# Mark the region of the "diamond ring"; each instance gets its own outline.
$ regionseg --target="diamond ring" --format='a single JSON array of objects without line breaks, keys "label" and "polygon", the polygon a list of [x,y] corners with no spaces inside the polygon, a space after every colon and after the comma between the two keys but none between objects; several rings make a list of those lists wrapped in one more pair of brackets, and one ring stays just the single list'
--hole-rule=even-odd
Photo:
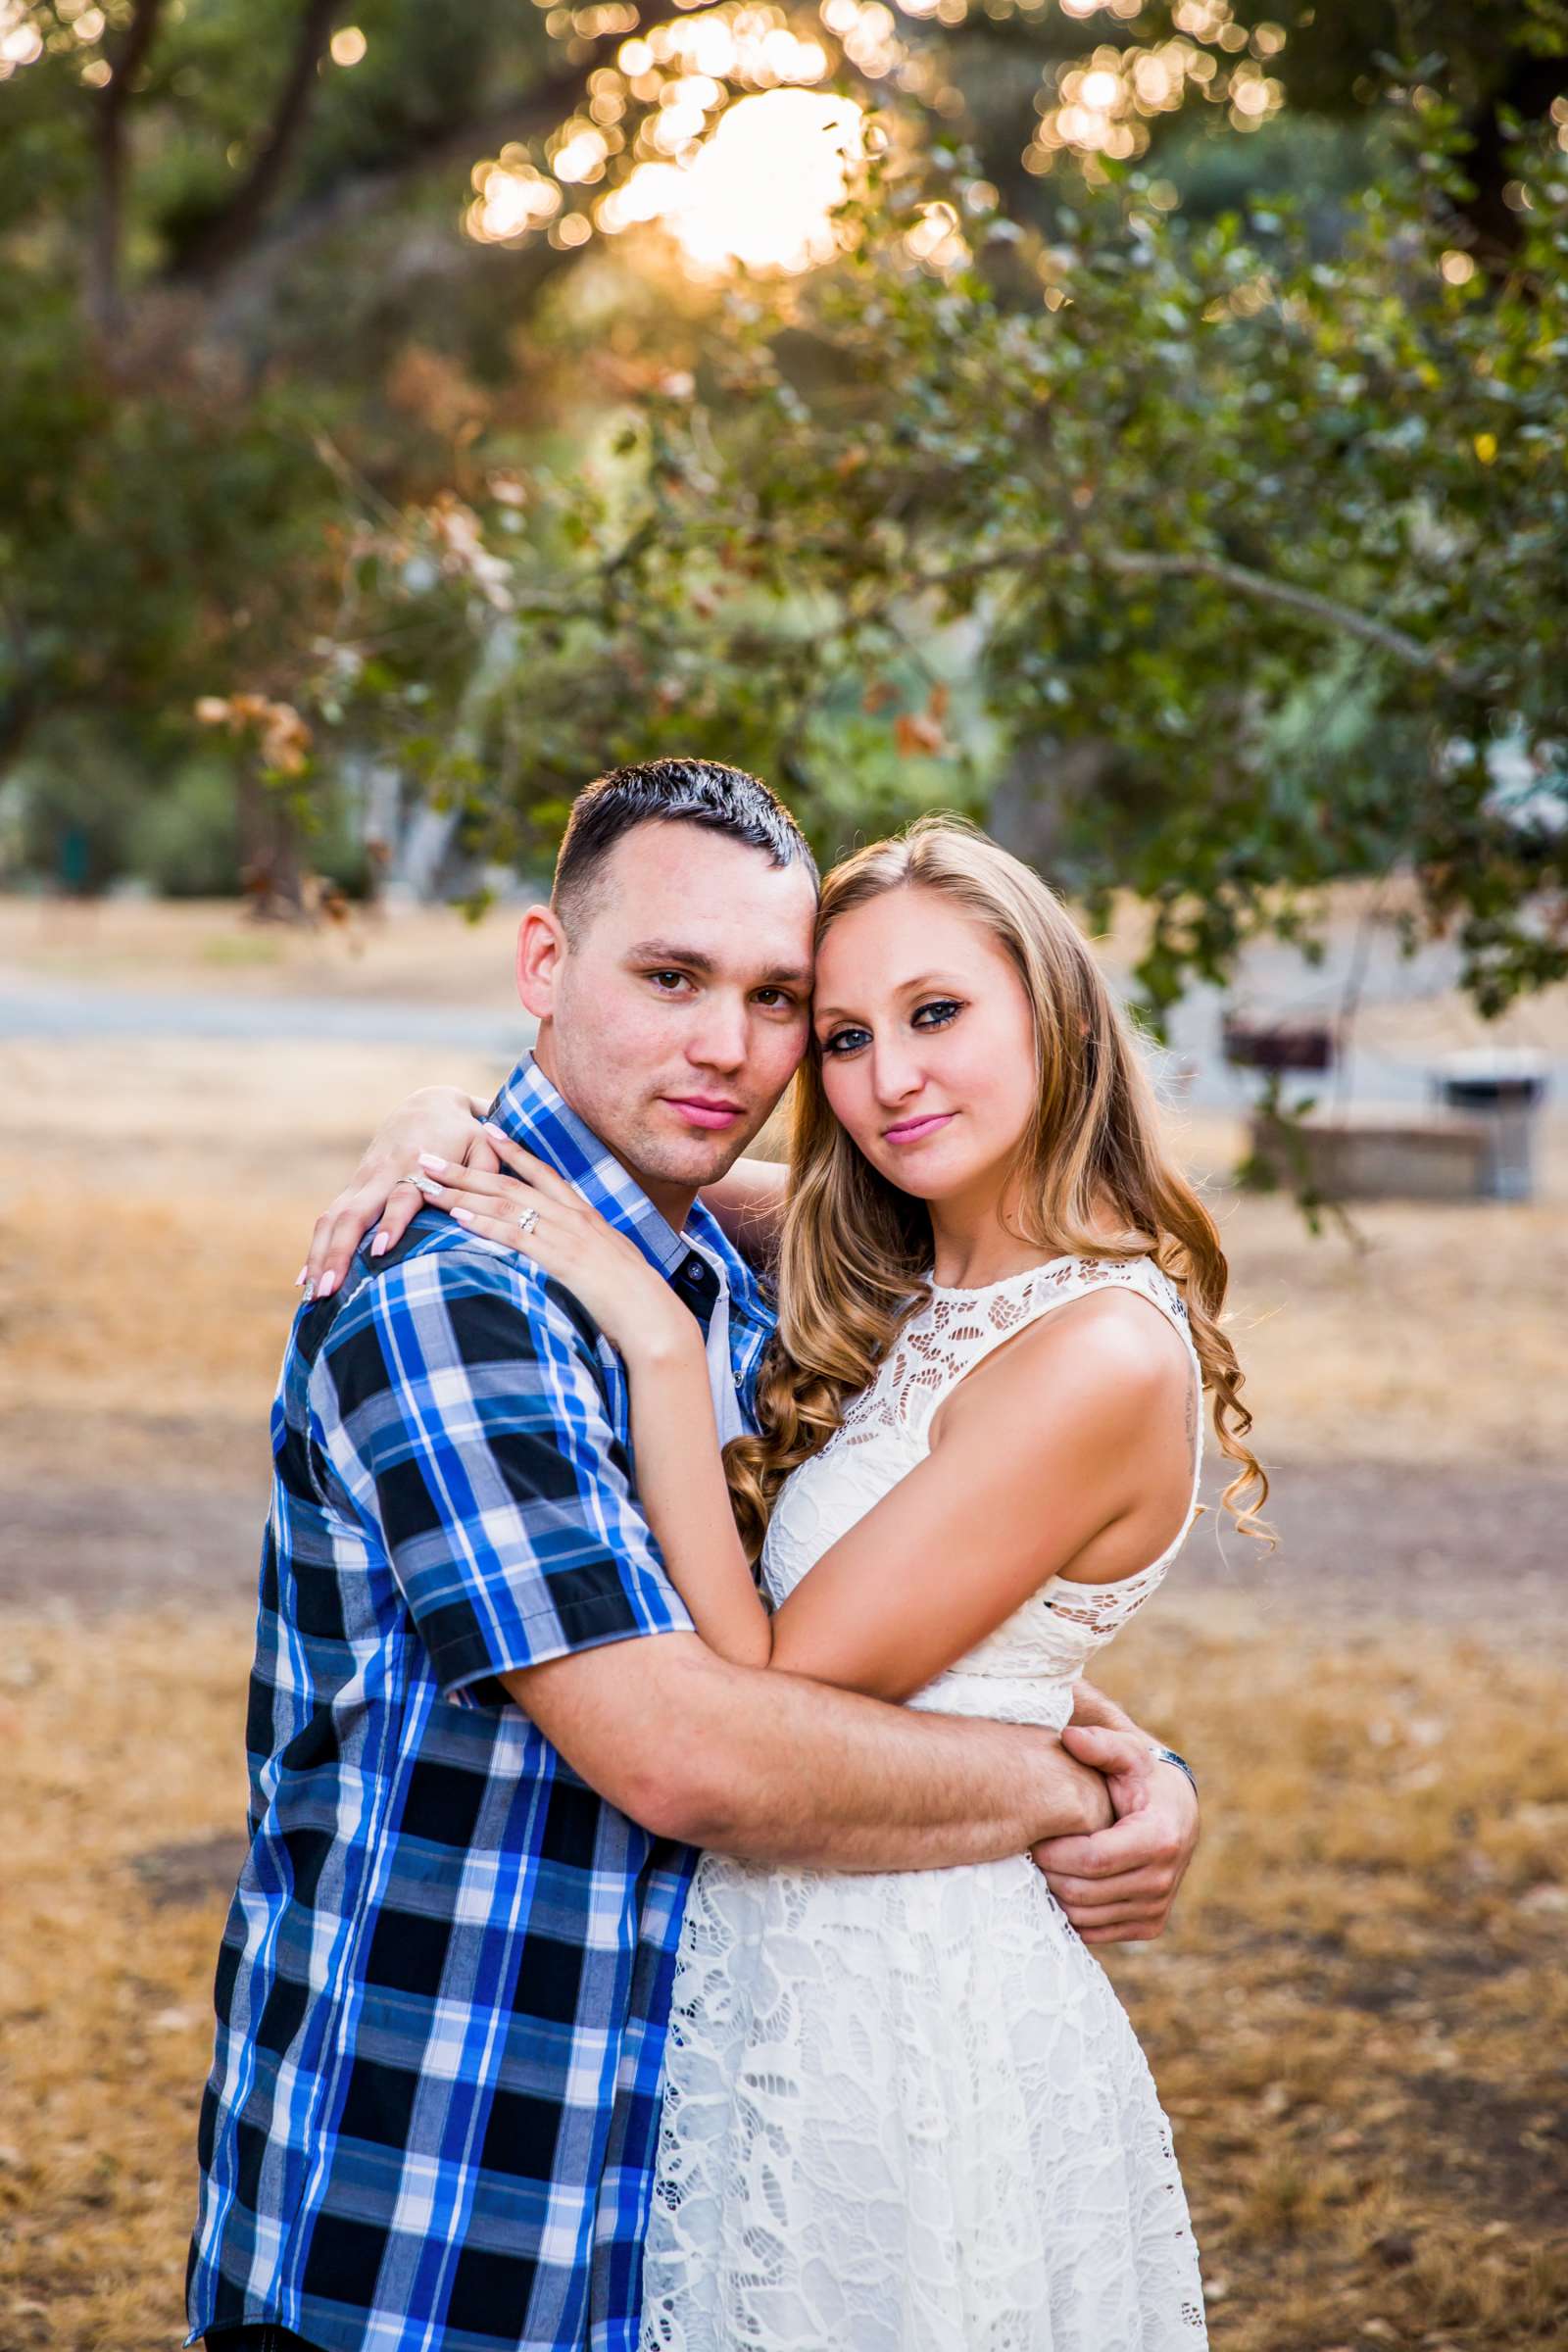
[{"label": "diamond ring", "polygon": [[517,1224],[524,1235],[530,1234],[539,1221],[539,1210],[531,1206],[518,1213]]}]

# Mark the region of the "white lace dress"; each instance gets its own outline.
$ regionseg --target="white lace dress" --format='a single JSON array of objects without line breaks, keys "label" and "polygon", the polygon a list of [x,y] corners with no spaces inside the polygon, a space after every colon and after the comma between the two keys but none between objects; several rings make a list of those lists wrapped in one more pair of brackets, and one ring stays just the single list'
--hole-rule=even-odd
[{"label": "white lace dress", "polygon": [[[1206,2342],[1197,2255],[1170,2135],[1146,2060],[1108,1981],[1027,1857],[912,1875],[865,1875],[755,1867],[710,1853],[699,1864],[679,1947],[657,2178],[646,2248],[642,2352],[1196,2352]],[[1040,1313],[1108,1284],[1139,1292],[1190,1340],[1181,1294],[1151,1262],[1063,1259],[977,1291],[934,1290],[827,1447],[794,1474],[778,1499],[762,1560],[775,1606],[844,1533],[922,1457],[938,1400],[990,1351]],[[912,1707],[1060,1727],[1069,1719],[1072,1682],[1162,1579],[1181,1540],[1157,1562],[1110,1588],[1051,1582],[987,1640],[909,1701]]]}]

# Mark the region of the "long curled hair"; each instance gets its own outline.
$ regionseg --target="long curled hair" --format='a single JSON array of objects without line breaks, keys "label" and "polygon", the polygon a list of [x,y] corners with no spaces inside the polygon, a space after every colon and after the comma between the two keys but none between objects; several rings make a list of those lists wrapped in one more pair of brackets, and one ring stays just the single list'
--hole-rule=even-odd
[{"label": "long curled hair", "polygon": [[[1033,1008],[1038,1085],[1034,1117],[1019,1142],[1009,1196],[1017,1235],[1050,1256],[1152,1257],[1181,1288],[1221,1451],[1240,1468],[1222,1496],[1243,1532],[1270,1539],[1259,1519],[1269,1481],[1247,1442],[1252,1417],[1240,1396],[1244,1376],[1219,1321],[1229,1275],[1214,1220],[1164,1152],[1155,1099],[1130,1027],[1064,905],[1030,868],[961,819],[936,814],[852,856],[825,879],[816,923],[816,946],[848,911],[900,887],[937,891],[984,927],[1010,957]],[[773,1502],[788,1474],[826,1445],[851,1399],[869,1385],[903,1326],[928,1296],[933,1238],[926,1203],[897,1187],[862,1155],[829,1106],[814,1039],[795,1080],[790,1176],[779,1261],[781,1315],[758,1387],[759,1434],[730,1442],[725,1470],[738,1527],[751,1554],[760,1550]]]}]

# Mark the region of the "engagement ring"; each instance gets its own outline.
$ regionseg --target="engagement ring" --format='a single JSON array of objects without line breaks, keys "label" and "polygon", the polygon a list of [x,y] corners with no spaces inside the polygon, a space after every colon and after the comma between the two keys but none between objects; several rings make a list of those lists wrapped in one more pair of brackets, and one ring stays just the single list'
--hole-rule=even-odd
[{"label": "engagement ring", "polygon": [[524,1235],[529,1234],[538,1223],[539,1215],[537,1208],[531,1206],[518,1213],[517,1220],[518,1225]]}]

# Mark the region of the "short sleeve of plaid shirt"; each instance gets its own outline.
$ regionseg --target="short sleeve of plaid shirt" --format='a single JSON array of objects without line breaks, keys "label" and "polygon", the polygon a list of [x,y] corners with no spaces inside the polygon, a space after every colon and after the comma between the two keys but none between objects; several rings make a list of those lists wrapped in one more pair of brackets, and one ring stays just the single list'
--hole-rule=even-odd
[{"label": "short sleeve of plaid shirt", "polygon": [[666,1577],[655,1541],[631,1492],[629,1460],[612,1423],[610,1383],[623,1376],[578,1304],[525,1262],[464,1237],[424,1250],[364,1284],[339,1315],[311,1379],[311,1401],[323,1451],[355,1511],[380,1540],[445,1695],[472,1704],[499,1695],[481,1687],[500,1674],[630,1637],[691,1629],[691,1619]]}]

